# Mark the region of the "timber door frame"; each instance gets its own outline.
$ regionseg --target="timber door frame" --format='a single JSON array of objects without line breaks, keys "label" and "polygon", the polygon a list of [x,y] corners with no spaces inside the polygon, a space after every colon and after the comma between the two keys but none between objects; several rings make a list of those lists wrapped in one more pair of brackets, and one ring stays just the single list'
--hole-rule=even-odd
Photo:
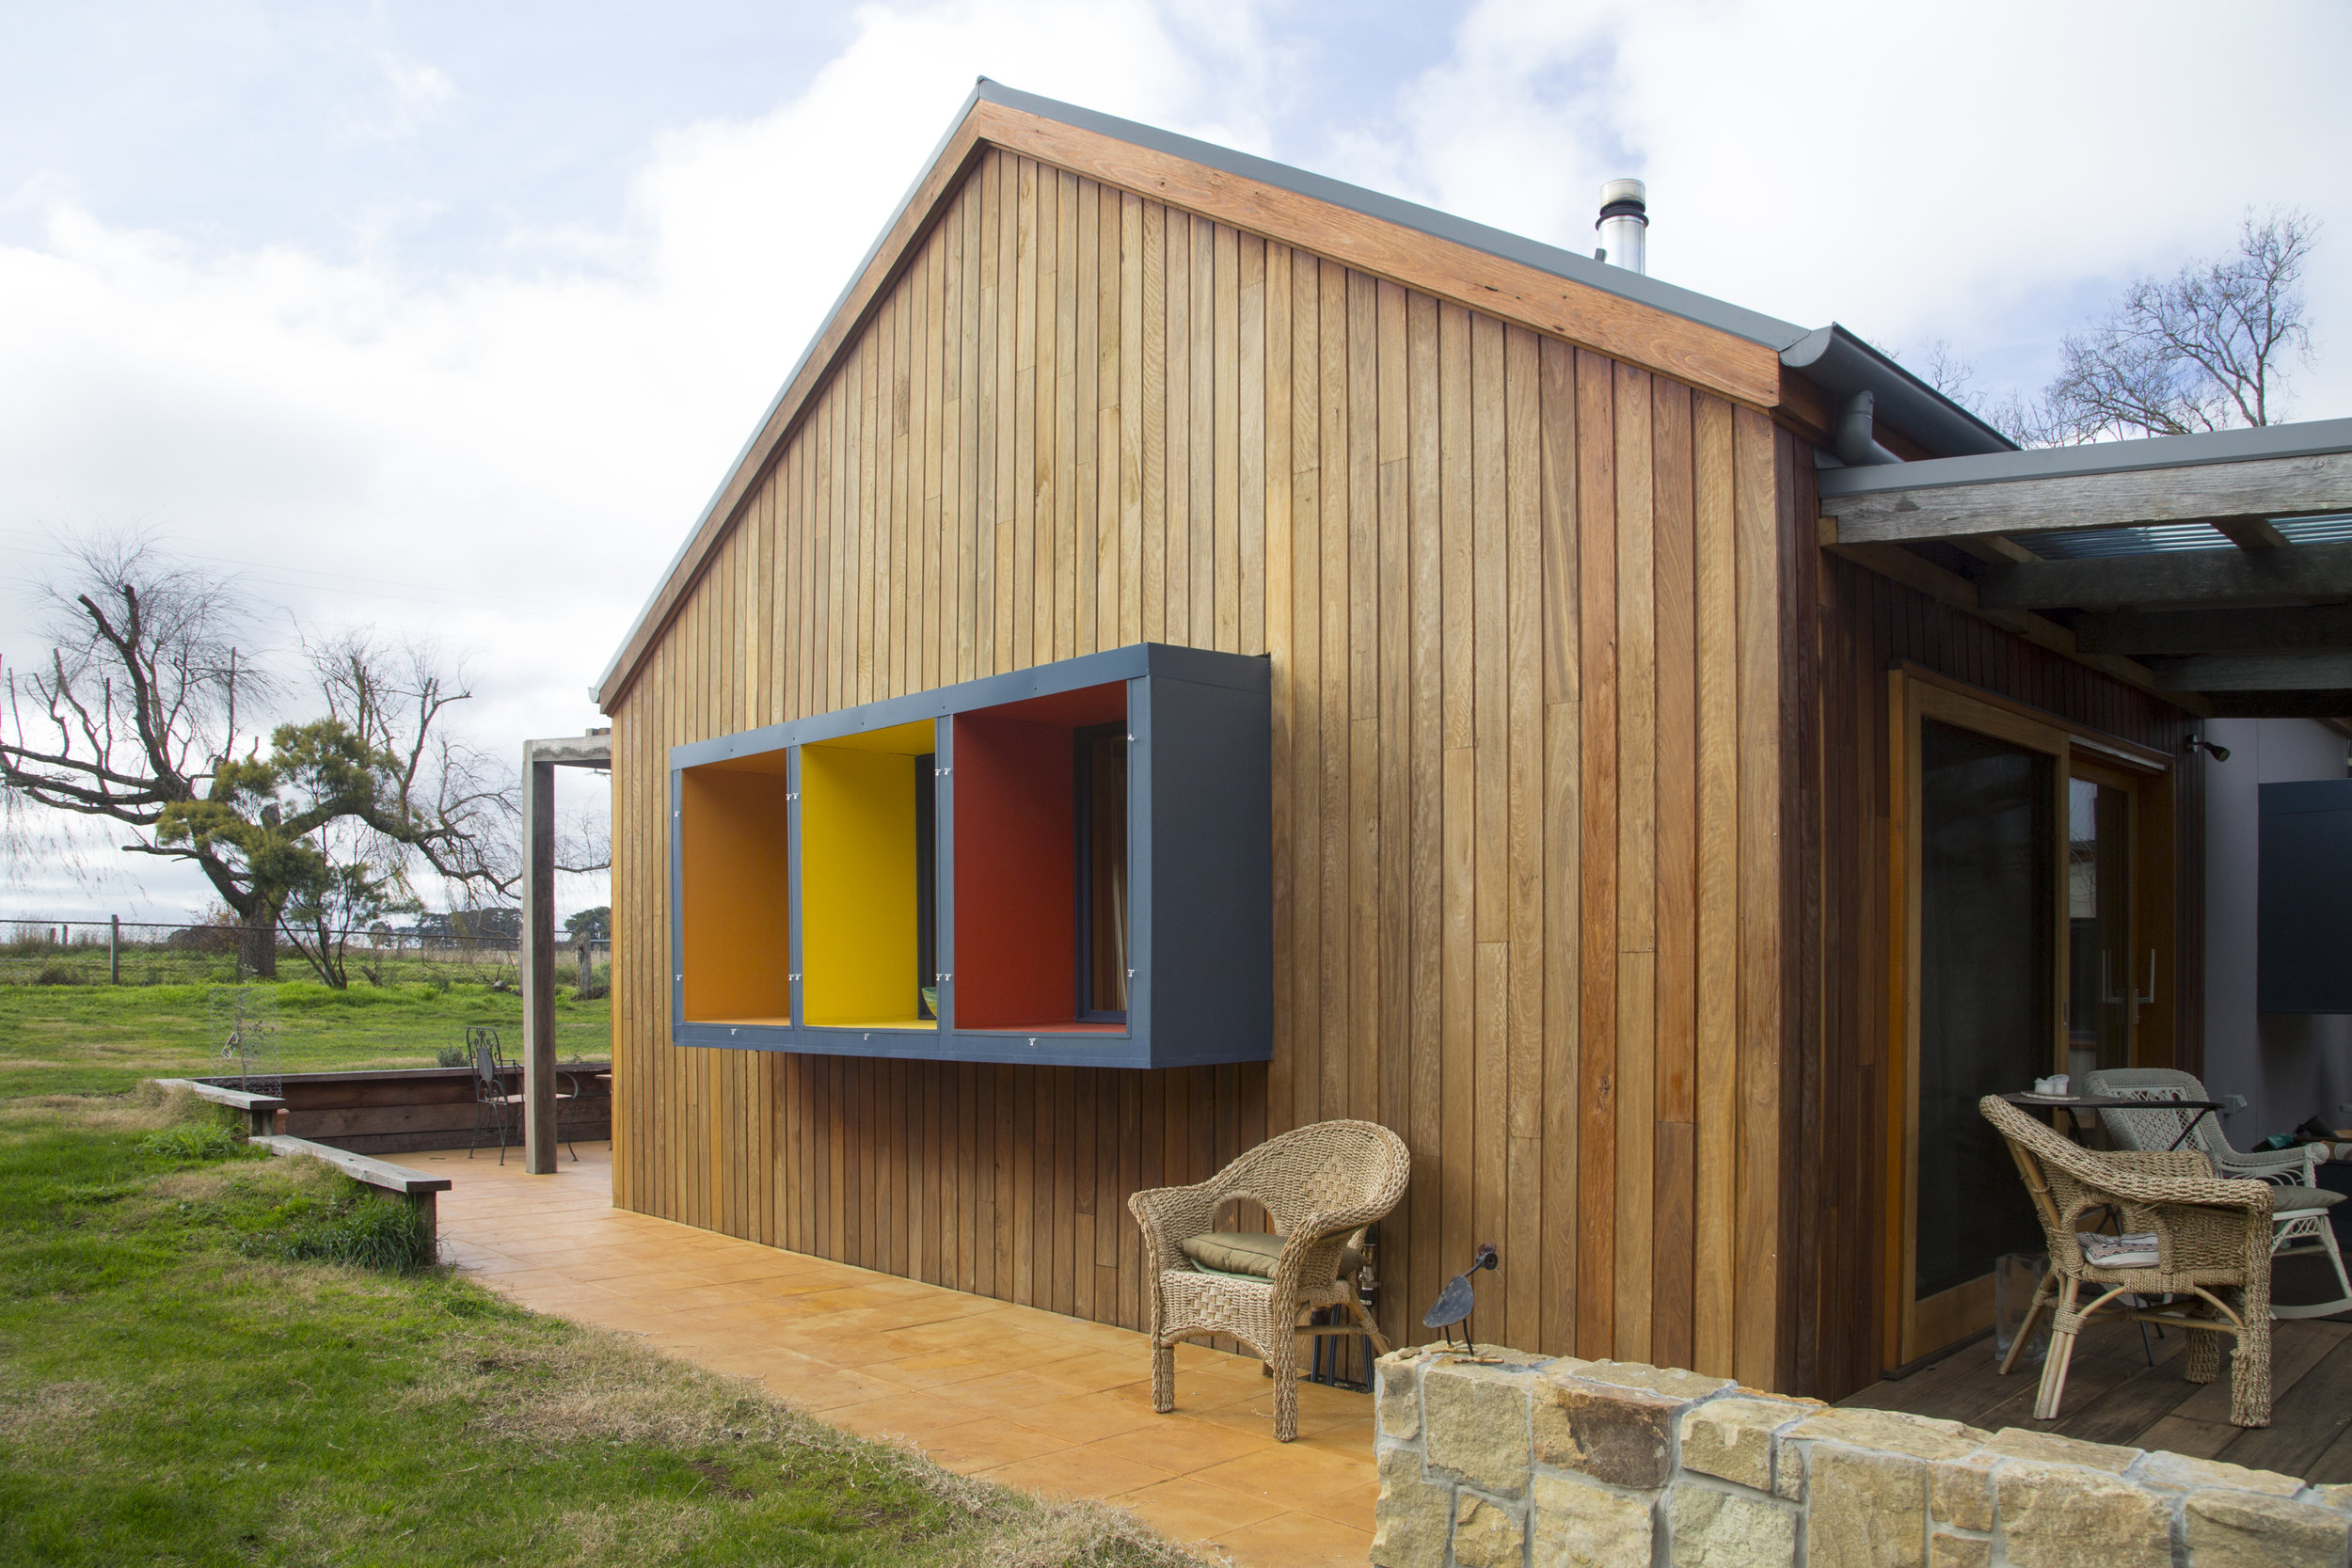
[{"label": "timber door frame", "polygon": [[1970,1338],[1991,1321],[1990,1274],[1923,1302],[1915,1298],[1917,1197],[1920,904],[1921,732],[1928,719],[2045,754],[2053,759],[2053,979],[2047,1029],[2049,1072],[2067,1070],[2069,1034],[2069,782],[2077,775],[2131,784],[2132,951],[2144,940],[2157,951],[2162,978],[2148,1031],[2133,1030],[2133,1062],[2171,1060],[2172,942],[2171,760],[2160,752],[1908,663],[1890,670],[1889,905],[1889,1061],[1884,1143],[1886,1185],[1884,1307],[1882,1362],[1891,1369],[1908,1366]]}]

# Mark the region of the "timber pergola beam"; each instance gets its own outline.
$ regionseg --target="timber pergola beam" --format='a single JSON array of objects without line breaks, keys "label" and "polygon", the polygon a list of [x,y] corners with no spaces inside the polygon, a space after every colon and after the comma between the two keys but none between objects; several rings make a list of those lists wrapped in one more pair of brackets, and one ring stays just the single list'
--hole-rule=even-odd
[{"label": "timber pergola beam", "polygon": [[553,999],[554,768],[573,767],[610,771],[612,758],[610,730],[597,730],[584,736],[523,742],[523,839],[527,857],[523,883],[521,982],[524,1025],[525,1171],[530,1174],[552,1174],[556,1168],[555,1069]]},{"label": "timber pergola beam", "polygon": [[1990,608],[2030,610],[2079,607],[2174,605],[2214,608],[2352,599],[2352,543],[2258,550],[2237,549],[2188,550],[2013,563],[1990,569],[1979,581],[1979,594]]},{"label": "timber pergola beam", "polygon": [[2073,658],[2160,694],[2187,711],[2217,716],[2352,716],[2352,541],[2332,525],[2297,527],[2296,519],[2352,514],[2352,420],[2055,449],[1831,469],[1819,474],[1823,546]]},{"label": "timber pergola beam", "polygon": [[2206,522],[2249,544],[2279,542],[2259,530],[2277,519],[2352,512],[2352,419],[2190,436],[1835,470],[1821,475],[1821,514],[1836,519],[1839,544],[1904,543],[1993,534],[2015,538],[2043,531]]}]

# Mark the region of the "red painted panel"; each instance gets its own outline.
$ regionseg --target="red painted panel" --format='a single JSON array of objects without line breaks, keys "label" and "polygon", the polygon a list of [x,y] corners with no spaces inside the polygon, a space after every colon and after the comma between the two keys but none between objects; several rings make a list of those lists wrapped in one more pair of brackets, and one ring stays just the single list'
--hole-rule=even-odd
[{"label": "red painted panel", "polygon": [[1039,1027],[1073,1020],[1075,1001],[1073,738],[1069,724],[1030,722],[1004,717],[1002,709],[957,716],[954,739],[955,1023],[969,1028]]},{"label": "red painted panel", "polygon": [[977,710],[985,716],[1075,728],[1123,721],[1127,715],[1127,682],[1120,681]]}]

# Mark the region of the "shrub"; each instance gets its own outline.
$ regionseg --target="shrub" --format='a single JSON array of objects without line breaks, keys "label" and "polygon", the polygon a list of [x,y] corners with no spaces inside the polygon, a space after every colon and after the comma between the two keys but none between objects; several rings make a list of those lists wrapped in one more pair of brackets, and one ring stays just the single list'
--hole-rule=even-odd
[{"label": "shrub", "polygon": [[317,1217],[288,1229],[242,1236],[236,1244],[247,1254],[335,1263],[405,1275],[436,1262],[419,1213],[404,1199],[350,1185],[350,1195]]},{"label": "shrub", "polygon": [[33,983],[42,986],[70,986],[81,983],[81,977],[73,967],[62,962],[51,961],[43,964]]},{"label": "shrub", "polygon": [[435,1049],[437,1065],[442,1068],[460,1068],[468,1065],[469,1057],[467,1049],[462,1046],[447,1046]]},{"label": "shrub", "polygon": [[228,1158],[239,1152],[241,1141],[230,1129],[216,1122],[205,1123],[189,1123],[169,1127],[148,1134],[139,1144],[140,1152],[151,1158],[181,1160],[208,1160]]}]

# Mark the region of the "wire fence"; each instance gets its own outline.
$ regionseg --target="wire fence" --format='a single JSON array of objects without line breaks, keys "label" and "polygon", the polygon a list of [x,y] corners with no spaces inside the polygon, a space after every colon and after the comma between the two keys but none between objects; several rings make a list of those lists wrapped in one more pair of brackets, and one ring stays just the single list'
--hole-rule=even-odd
[{"label": "wire fence", "polygon": [[[103,918],[0,922],[0,985],[101,986],[231,985],[256,978],[246,934],[239,926],[120,921]],[[350,985],[462,984],[510,990],[519,984],[519,940],[511,936],[469,936],[378,928],[342,933],[344,966]],[[559,936],[555,963],[557,983],[592,992],[610,985],[611,942],[597,938],[587,941],[584,967],[580,940]],[[278,980],[318,978],[310,960],[280,931],[274,944]]]}]

